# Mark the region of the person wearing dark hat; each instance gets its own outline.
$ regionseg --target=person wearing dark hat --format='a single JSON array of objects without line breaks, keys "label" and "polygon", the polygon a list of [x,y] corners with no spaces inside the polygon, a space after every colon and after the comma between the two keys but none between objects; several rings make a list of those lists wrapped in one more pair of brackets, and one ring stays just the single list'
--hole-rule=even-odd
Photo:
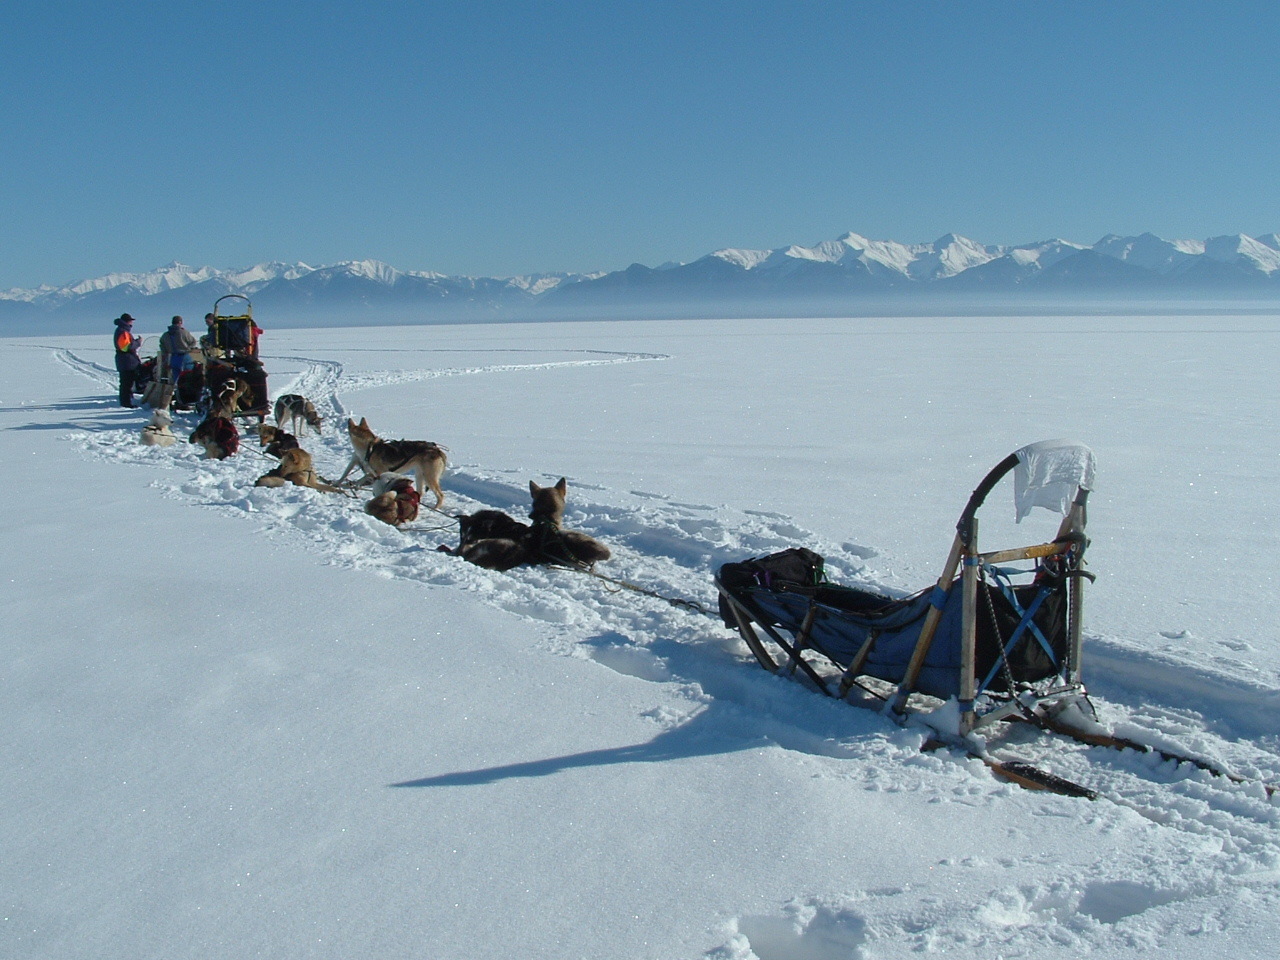
[{"label": "person wearing dark hat", "polygon": [[197,340],[183,325],[183,317],[174,315],[170,326],[160,339],[160,349],[168,358],[171,381],[176,385],[182,373],[194,365],[191,354],[198,346]]},{"label": "person wearing dark hat", "polygon": [[115,320],[116,330],[113,340],[116,367],[120,377],[119,400],[121,406],[129,408],[135,406],[132,400],[134,383],[141,364],[138,352],[142,339],[131,332],[134,320],[127,312]]}]

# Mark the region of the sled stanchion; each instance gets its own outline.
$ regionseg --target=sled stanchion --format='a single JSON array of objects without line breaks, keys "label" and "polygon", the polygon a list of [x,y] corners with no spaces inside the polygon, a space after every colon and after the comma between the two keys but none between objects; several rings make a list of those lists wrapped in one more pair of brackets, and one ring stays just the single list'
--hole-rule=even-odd
[{"label": "sled stanchion", "polygon": [[[1081,680],[1082,628],[1083,576],[1073,576],[1068,585],[1068,650],[1066,675],[1069,682],[1080,684]],[[1060,526],[1059,539],[1082,539],[1086,521],[1087,501],[1090,491],[1080,487],[1066,518]]]},{"label": "sled stanchion", "polygon": [[795,637],[794,650],[792,657],[792,664],[789,672],[793,675],[798,665],[798,661],[802,652],[809,643],[809,637],[818,609],[816,604],[811,606]]},{"label": "sled stanchion", "polygon": [[838,690],[838,697],[845,698],[857,681],[857,677],[861,675],[863,667],[879,634],[877,630],[869,630],[866,638],[843,675]]},{"label": "sled stanchion", "polygon": [[910,694],[914,688],[940,621],[944,605],[964,548],[961,534],[957,533],[942,573],[934,589],[930,606],[903,679],[899,682],[897,691],[886,704],[886,711],[900,717]]},{"label": "sled stanchion", "polygon": [[752,624],[753,620],[787,655],[793,664],[803,670],[820,692],[827,696],[833,696],[824,679],[801,657],[796,649],[784,639],[768,624],[763,622],[756,613],[745,606],[724,587],[716,577],[716,585],[727,601],[735,619],[739,633],[762,667],[772,673],[778,673],[781,667],[761,641]]},{"label": "sled stanchion", "polygon": [[962,585],[962,611],[959,692],[960,712],[959,733],[963,737],[973,729],[975,721],[974,703],[976,694],[975,664],[977,615],[977,583],[980,560],[971,549],[976,545],[977,523],[976,518],[972,523],[970,532],[971,540],[963,562]]}]

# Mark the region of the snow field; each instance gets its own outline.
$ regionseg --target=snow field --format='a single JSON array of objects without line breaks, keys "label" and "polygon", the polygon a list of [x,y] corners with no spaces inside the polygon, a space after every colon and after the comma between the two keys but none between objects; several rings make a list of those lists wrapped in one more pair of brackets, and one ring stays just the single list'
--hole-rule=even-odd
[{"label": "snow field", "polygon": [[[996,781],[977,761],[918,752],[923,736],[764,673],[715,618],[563,569],[485,572],[435,550],[457,532],[430,513],[402,532],[360,513],[360,501],[298,488],[252,488],[271,463],[245,451],[226,462],[206,461],[186,443],[162,451],[136,443],[143,416],[82,420],[28,386],[32,400],[0,405],[12,425],[42,419],[63,457],[138,480],[123,500],[131,510],[161,504],[169,526],[194,511],[201,535],[228,539],[210,550],[214,564],[256,563],[264,550],[282,567],[281,581],[237,599],[258,617],[293,590],[316,615],[288,606],[300,629],[271,643],[197,655],[197,680],[185,645],[151,663],[151,676],[107,673],[113,687],[146,691],[216,725],[215,757],[178,760],[180,776],[200,784],[220,765],[233,780],[261,778],[260,757],[280,756],[309,774],[283,802],[333,813],[325,794],[356,776],[366,785],[341,801],[342,816],[288,818],[259,811],[248,830],[198,807],[193,824],[247,861],[269,899],[283,890],[293,921],[248,906],[219,943],[198,920],[182,955],[235,955],[236,936],[265,954],[335,956],[416,942],[431,956],[706,956],[729,960],[828,960],[962,949],[980,955],[1137,956],[1159,951],[1262,956],[1275,930],[1280,804],[1256,786],[1229,784],[1187,766],[1012,733],[994,746],[1102,790],[1097,804],[1029,793]],[[451,448],[445,511],[527,510],[527,481],[570,477],[566,524],[600,536],[615,552],[601,573],[715,610],[711,572],[718,564],[802,543],[827,556],[832,577],[896,591],[920,587],[938,571],[849,535],[858,525],[821,520],[822,508],[850,478],[813,488],[788,510],[795,487],[773,496],[718,498],[711,477],[758,489],[820,458],[848,464],[863,455],[844,438],[824,452],[807,432],[743,485],[731,478],[755,425],[726,418],[709,347],[683,328],[574,328],[593,347],[544,346],[542,329],[502,327],[503,347],[488,346],[485,331],[361,331],[359,349],[334,331],[294,334],[287,353],[267,357],[273,395],[302,392],[328,417],[324,437],[303,438],[323,476],[336,477],[350,456],[340,418],[367,414],[380,435],[438,440]],[[1166,651],[1114,629],[1104,602],[1086,604],[1087,673],[1106,722],[1125,735],[1202,754],[1252,778],[1280,780],[1272,638],[1226,639],[1164,623]],[[400,843],[413,843],[402,822],[402,797],[458,797],[420,854],[462,916],[412,907],[410,869],[384,840],[348,846],[332,824],[370,817]],[[672,409],[710,409],[723,445],[685,460],[686,447],[707,446],[698,419],[666,420],[671,439],[624,415],[586,435],[572,411],[626,410],[627,398],[668,377],[684,351],[705,378],[671,400]],[[397,686],[394,671],[366,665],[405,598],[429,615],[413,633],[448,645],[444,679],[423,701]],[[25,920],[65,947],[53,929],[84,933],[73,905],[95,904],[99,930],[148,957],[172,948],[143,902],[127,910],[93,887],[62,894],[66,910]],[[110,395],[116,379],[92,350],[77,343],[15,352]],[[574,377],[588,377],[592,394],[568,396],[541,445],[519,443],[518,403],[549,406],[537,388],[562,396]],[[365,914],[326,944],[312,943],[301,923],[346,901]],[[372,599],[372,631],[356,640],[330,627],[362,618],[336,614],[332,590]],[[313,753],[306,716],[333,706],[347,724],[334,753]],[[133,866],[142,890],[155,890],[155,859],[100,838],[88,846]],[[402,759],[401,772],[377,781],[353,728]],[[163,837],[160,848],[186,893],[212,882]],[[380,728],[393,717],[427,733],[426,764]],[[936,510],[937,563],[967,489],[960,483]],[[520,944],[481,927],[479,898],[528,935]],[[121,721],[147,730],[171,722],[166,707],[141,708]],[[571,848],[573,881],[531,880]],[[581,779],[571,792],[588,807],[529,813]],[[902,480],[897,514],[907,514],[932,491]],[[378,369],[389,355],[412,362],[414,336],[429,340],[415,369]],[[480,795],[496,817],[481,825],[456,813]],[[479,631],[465,641],[429,624],[438,615]],[[315,908],[281,871],[314,876]],[[457,429],[468,406],[496,437]],[[583,689],[604,696],[587,718],[574,713]],[[357,707],[343,689],[367,685],[381,694]],[[441,428],[416,429],[408,413],[427,408]],[[476,866],[497,849],[512,851],[508,868]],[[562,830],[567,846],[530,836],[533,826]],[[613,747],[591,743],[594,728],[624,735]],[[30,840],[16,863],[33,864],[45,845]],[[27,808],[49,803],[36,786],[22,787]],[[545,696],[556,673],[579,689]],[[92,824],[92,806],[53,801]],[[36,744],[49,733],[29,720],[22,738]],[[308,705],[273,719],[281,697]],[[77,841],[50,822],[56,850]],[[158,801],[177,805],[185,791],[173,785]],[[497,397],[481,408],[474,392],[482,384]],[[16,956],[40,956],[9,934]],[[446,381],[459,398],[424,392]],[[234,902],[209,886],[205,903]],[[845,374],[834,362],[817,379]],[[207,851],[210,837],[183,843]],[[483,855],[455,861],[458,848]]]}]

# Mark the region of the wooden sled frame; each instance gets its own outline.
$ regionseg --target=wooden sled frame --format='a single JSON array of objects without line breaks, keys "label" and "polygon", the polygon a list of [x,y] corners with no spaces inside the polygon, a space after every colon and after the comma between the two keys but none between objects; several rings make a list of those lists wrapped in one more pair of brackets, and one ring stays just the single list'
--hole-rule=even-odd
[{"label": "wooden sled frame", "polygon": [[[980,727],[1017,714],[1053,715],[1086,695],[1081,673],[1083,581],[1090,576],[1082,571],[1088,489],[1078,484],[1053,542],[985,553],[979,552],[977,512],[993,488],[1019,464],[1024,448],[999,462],[974,490],[958,522],[957,531],[944,567],[929,597],[929,605],[904,675],[885,697],[884,711],[902,723],[939,627],[948,595],[958,587],[961,591],[959,691],[959,720],[955,735],[963,737]],[[986,696],[980,713],[978,701],[995,669],[980,679],[975,668],[980,579],[997,564],[1034,560],[1039,564],[1056,557],[1066,579],[1066,651],[1055,678],[1013,690],[1002,700]],[[872,629],[847,665],[822,657],[842,670],[834,692],[831,676],[824,677],[804,655],[807,649],[822,656],[822,650],[809,646],[810,631],[822,605],[813,601],[798,628],[784,627],[790,640],[745,598],[728,590],[717,573],[715,583],[735,621],[737,630],[762,666],[771,672],[802,673],[825,695],[844,699],[855,685],[869,689],[860,679],[865,676],[888,682],[864,671],[878,635]],[[784,654],[777,659],[756,628]],[[1021,632],[1031,616],[1028,612],[1017,630]],[[1077,445],[1067,445],[1082,450],[1092,464],[1092,454]],[[1010,649],[1020,638],[1016,635],[1007,642]]]}]

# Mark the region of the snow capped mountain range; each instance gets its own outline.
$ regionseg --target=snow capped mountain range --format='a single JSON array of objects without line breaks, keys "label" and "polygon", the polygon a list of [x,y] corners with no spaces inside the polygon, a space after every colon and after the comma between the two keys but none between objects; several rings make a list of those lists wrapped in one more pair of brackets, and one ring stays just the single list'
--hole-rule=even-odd
[{"label": "snow capped mountain range", "polygon": [[1216,237],[1208,240],[1166,240],[1149,233],[1136,237],[1106,236],[1090,247],[1058,239],[1016,246],[988,245],[952,233],[926,244],[904,244],[892,241],[875,241],[850,232],[837,240],[806,247],[795,245],[772,251],[726,249],[709,255],[748,270],[787,270],[802,262],[833,264],[887,279],[926,282],[946,280],[999,263],[1015,269],[1025,281],[1071,257],[1090,252],[1139,268],[1158,277],[1176,277],[1207,261],[1236,270],[1240,277],[1270,278],[1280,270],[1280,236],[1274,233],[1255,238],[1242,235]]},{"label": "snow capped mountain range", "polygon": [[144,319],[176,313],[203,314],[223,294],[250,295],[257,310],[283,317],[289,325],[346,320],[353,323],[502,319],[611,314],[715,313],[850,308],[860,300],[908,295],[1012,294],[1035,290],[1058,296],[1272,296],[1280,293],[1280,234],[1219,236],[1203,240],[1166,240],[1149,233],[1134,237],[1107,235],[1090,247],[1059,239],[1011,246],[986,244],[951,233],[929,243],[909,244],[871,239],[852,233],[811,246],[793,245],[770,250],[721,249],[688,263],[669,263],[652,268],[639,264],[611,273],[585,274],[558,273],[502,278],[457,277],[426,271],[402,271],[376,260],[347,261],[327,266],[270,262],[235,271],[173,263],[147,273],[116,273],[63,285],[0,292],[0,321],[48,318],[100,320],[126,310]]}]

